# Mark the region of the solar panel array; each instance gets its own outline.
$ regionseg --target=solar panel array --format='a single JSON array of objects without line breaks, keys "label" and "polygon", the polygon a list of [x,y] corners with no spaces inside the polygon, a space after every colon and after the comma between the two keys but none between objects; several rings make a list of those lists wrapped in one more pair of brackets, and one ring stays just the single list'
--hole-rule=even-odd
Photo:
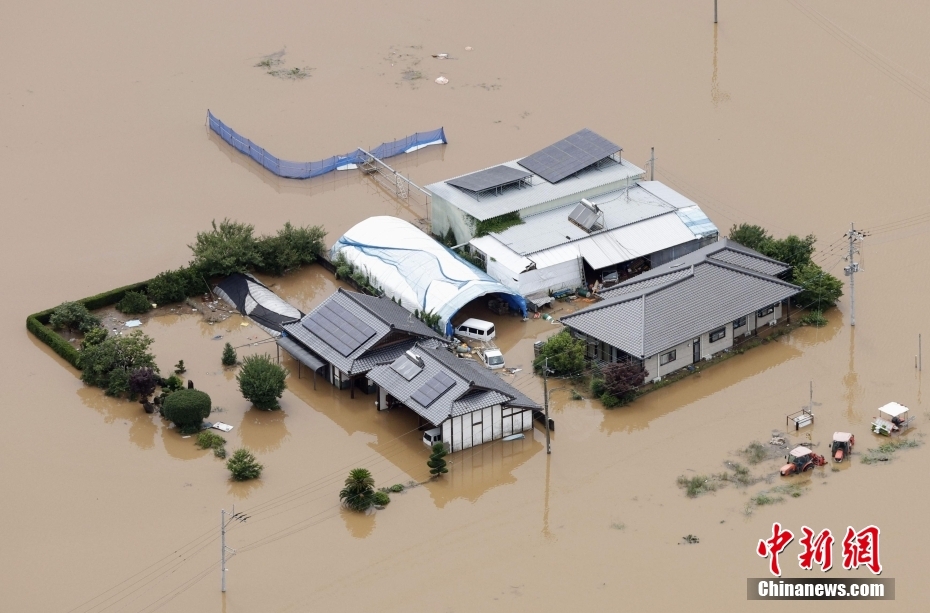
[{"label": "solar panel array", "polygon": [[325,303],[303,320],[302,325],[344,356],[350,355],[375,334],[375,330],[342,306],[331,301]]},{"label": "solar panel array", "polygon": [[391,368],[396,372],[402,376],[405,380],[410,381],[423,370],[423,367],[412,360],[406,355],[402,355],[391,364]]},{"label": "solar panel array", "polygon": [[620,147],[586,128],[517,162],[522,166],[551,183],[555,183],[611,155],[621,151]]},{"label": "solar panel array", "polygon": [[569,220],[590,233],[597,223],[599,214],[583,203],[579,203],[569,215]]},{"label": "solar panel array", "polygon": [[444,372],[438,372],[414,393],[410,398],[424,407],[428,407],[454,385],[454,379]]},{"label": "solar panel array", "polygon": [[532,173],[503,165],[494,167],[453,179],[447,180],[446,183],[465,190],[477,193],[509,185],[530,177]]}]

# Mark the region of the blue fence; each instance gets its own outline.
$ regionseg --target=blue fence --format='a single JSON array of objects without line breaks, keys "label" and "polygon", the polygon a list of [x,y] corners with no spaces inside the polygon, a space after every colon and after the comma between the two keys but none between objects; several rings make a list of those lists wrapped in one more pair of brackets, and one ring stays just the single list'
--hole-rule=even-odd
[{"label": "blue fence", "polygon": [[[226,142],[242,153],[248,156],[274,174],[287,178],[305,179],[319,176],[347,166],[357,164],[363,161],[360,149],[346,154],[312,162],[298,162],[283,160],[274,156],[264,149],[236,132],[217,118],[208,110],[208,119],[209,127]],[[395,141],[383,143],[369,152],[376,157],[382,159],[409,152],[431,145],[447,143],[443,128],[423,133],[418,133]]]}]

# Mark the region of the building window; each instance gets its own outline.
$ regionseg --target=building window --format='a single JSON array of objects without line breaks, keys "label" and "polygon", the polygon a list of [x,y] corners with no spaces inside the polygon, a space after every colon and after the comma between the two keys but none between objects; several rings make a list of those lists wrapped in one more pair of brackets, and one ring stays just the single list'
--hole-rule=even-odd
[{"label": "building window", "polygon": [[726,327],[723,327],[716,330],[710,332],[709,337],[709,342],[713,343],[725,338],[726,334]]},{"label": "building window", "polygon": [[660,356],[660,365],[665,365],[671,362],[674,362],[677,358],[677,353],[676,349],[666,353]]},{"label": "building window", "polygon": [[770,314],[774,313],[774,305],[771,305],[767,307],[760,310],[756,312],[757,317],[763,317]]},{"label": "building window", "polygon": [[733,327],[734,329],[742,327],[746,325],[747,323],[747,317],[745,316],[738,319],[733,322]]}]

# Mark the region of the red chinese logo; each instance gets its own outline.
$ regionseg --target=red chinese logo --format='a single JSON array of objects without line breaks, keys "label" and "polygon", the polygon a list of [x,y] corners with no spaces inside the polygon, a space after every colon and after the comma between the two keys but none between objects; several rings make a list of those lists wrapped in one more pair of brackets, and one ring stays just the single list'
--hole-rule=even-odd
[{"label": "red chinese logo", "polygon": [[801,568],[807,570],[812,570],[815,561],[821,568],[822,572],[826,572],[832,568],[832,548],[834,539],[829,529],[825,529],[814,538],[814,531],[807,526],[803,526],[802,529],[804,535],[799,542],[805,550],[798,556]]},{"label": "red chinese logo", "polygon": [[789,530],[782,530],[781,525],[777,522],[773,523],[772,538],[765,540],[760,540],[757,547],[757,551],[758,555],[764,558],[770,558],[770,572],[776,576],[781,576],[781,572],[779,564],[778,555],[782,553],[794,537],[793,533]]},{"label": "red chinese logo", "polygon": [[871,572],[877,575],[881,573],[882,567],[879,558],[879,543],[880,529],[873,524],[856,533],[852,527],[848,527],[843,542],[843,567],[848,570],[855,569],[862,565],[868,567]]}]

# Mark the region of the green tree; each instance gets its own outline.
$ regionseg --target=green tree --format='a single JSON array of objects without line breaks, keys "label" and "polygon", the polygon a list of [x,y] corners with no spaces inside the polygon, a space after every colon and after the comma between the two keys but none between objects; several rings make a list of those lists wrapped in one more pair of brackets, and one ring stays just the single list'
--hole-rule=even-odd
[{"label": "green tree", "polygon": [[767,250],[763,252],[764,255],[785,263],[792,267],[788,273],[787,279],[792,282],[800,269],[811,264],[811,259],[815,249],[816,238],[812,233],[803,238],[794,235],[790,235],[783,239],[775,239],[769,242]]},{"label": "green tree", "polygon": [[434,476],[439,476],[448,472],[447,463],[444,458],[448,453],[445,444],[442,442],[433,443],[432,452],[428,461],[427,460],[427,465],[430,469],[430,474]]},{"label": "green tree", "polygon": [[236,378],[239,383],[239,388],[244,398],[252,402],[255,407],[262,410],[272,410],[280,408],[277,400],[281,398],[286,387],[287,370],[275,363],[269,355],[265,354],[245,357],[240,372]]},{"label": "green tree", "polygon": [[792,299],[795,303],[804,307],[812,307],[820,311],[835,305],[842,293],[843,282],[826,272],[820,267],[812,263],[801,267],[795,271],[794,282],[804,289]]},{"label": "green tree", "polygon": [[175,374],[179,375],[182,374],[186,373],[186,367],[183,360],[179,360],[177,364],[175,365],[174,370]]},{"label": "green tree", "polygon": [[152,309],[151,303],[146,295],[140,292],[132,291],[127,291],[122,298],[116,305],[116,309],[121,312],[127,314],[135,314],[144,313]]},{"label": "green tree", "polygon": [[100,327],[100,319],[88,311],[88,309],[81,302],[65,302],[54,309],[49,319],[49,323],[53,329],[58,329],[65,328],[71,331],[78,331],[87,333],[96,328]]},{"label": "green tree", "polygon": [[212,230],[198,233],[194,244],[189,245],[194,255],[193,265],[208,277],[228,275],[235,272],[245,272],[250,269],[261,267],[262,261],[257,239],[254,235],[254,226],[224,219],[218,227],[214,219],[212,223]]},{"label": "green tree", "polygon": [[200,277],[200,273],[193,268],[188,267],[175,270],[162,272],[149,282],[147,286],[147,291],[150,298],[155,304],[168,304],[182,301],[187,297],[206,292],[208,288],[204,280]]},{"label": "green tree", "polygon": [[194,389],[182,389],[170,393],[164,401],[161,414],[167,419],[175,424],[183,434],[190,434],[198,432],[202,423],[209,415],[212,409],[212,403],[209,395],[202,391]]},{"label": "green tree", "polygon": [[585,363],[585,341],[572,336],[568,330],[565,329],[547,340],[541,348],[539,356],[533,361],[535,371],[541,371],[547,357],[549,370],[556,375],[562,376],[575,375],[583,371]]},{"label": "green tree", "polygon": [[224,347],[221,360],[224,366],[234,366],[237,362],[238,358],[235,350],[231,344],[227,342]]},{"label": "green tree", "polygon": [[374,503],[374,480],[371,474],[367,469],[361,468],[357,468],[350,471],[348,478],[345,481],[345,486],[341,491],[339,495],[341,501],[344,507],[359,512],[363,512],[369,509]]},{"label": "green tree", "polygon": [[86,332],[81,342],[81,349],[85,350],[89,347],[99,344],[108,338],[108,331],[102,327],[96,327]]},{"label": "green tree", "polygon": [[236,481],[244,481],[259,478],[264,468],[262,464],[258,463],[257,459],[251,452],[244,448],[241,448],[236,450],[227,462],[227,467],[230,471],[232,479]]},{"label": "green tree", "polygon": [[757,251],[764,254],[772,238],[765,229],[760,226],[743,223],[738,226],[735,223],[730,230],[729,235],[730,239],[746,247]]},{"label": "green tree", "polygon": [[84,383],[105,389],[107,394],[115,396],[130,392],[129,380],[131,372],[139,368],[150,368],[158,373],[154,358],[149,349],[154,340],[138,330],[129,335],[123,336],[111,336],[96,345],[87,347],[81,353],[79,362],[82,370],[81,377]]},{"label": "green tree", "polygon": [[323,240],[326,234],[325,230],[320,226],[295,227],[288,221],[276,236],[259,238],[258,247],[261,259],[260,270],[279,276],[307,264],[313,263],[320,256],[324,247]]}]

